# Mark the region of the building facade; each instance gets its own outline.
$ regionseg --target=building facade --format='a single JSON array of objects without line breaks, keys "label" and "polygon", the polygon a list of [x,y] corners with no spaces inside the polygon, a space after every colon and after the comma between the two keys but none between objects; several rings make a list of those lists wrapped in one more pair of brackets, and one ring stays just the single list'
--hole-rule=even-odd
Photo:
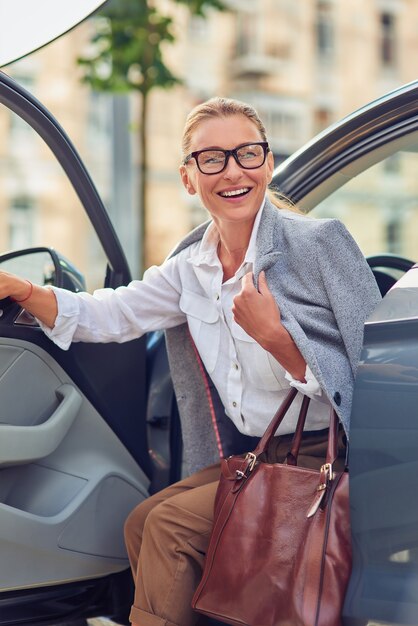
[{"label": "building facade", "polygon": [[[172,12],[175,22],[177,41],[165,49],[166,61],[184,84],[168,91],[151,91],[148,128],[149,143],[148,202],[146,254],[147,265],[160,262],[183,234],[208,216],[195,196],[187,196],[178,176],[181,136],[186,115],[194,105],[214,95],[234,97],[254,104],[265,123],[277,164],[330,124],[393,88],[415,79],[418,65],[418,4],[413,0],[297,0],[228,0],[228,12],[211,12],[207,19],[191,17],[186,8],[165,0],[160,0],[161,10]],[[135,129],[141,103],[135,94],[129,100],[94,94],[81,84],[76,58],[83,53],[94,28],[94,21],[79,27],[30,57],[7,68],[49,107],[69,133],[84,158],[115,223],[135,275],[139,272],[138,263],[138,144]],[[92,287],[100,281],[95,269],[101,257],[81,210],[75,211],[76,199],[43,147],[36,145],[22,125],[0,109],[0,245],[2,250],[49,241],[91,275]],[[395,155],[344,186],[338,196],[318,207],[316,215],[340,217],[354,234],[365,254],[388,250],[411,257],[417,249],[418,205],[417,154],[412,150]]]},{"label": "building facade", "polygon": [[[418,54],[418,5],[412,0],[353,0],[349,2],[324,0],[228,0],[229,12],[223,13],[213,12],[209,19],[190,17],[185,10],[177,9],[178,42],[168,57],[175,71],[185,79],[185,86],[164,94],[154,91],[149,133],[159,147],[152,153],[149,191],[152,206],[159,207],[152,216],[152,232],[156,232],[165,252],[177,239],[187,220],[191,226],[207,217],[196,196],[188,197],[179,186],[173,166],[180,157],[179,148],[183,122],[188,111],[196,104],[216,94],[237,98],[254,104],[264,121],[277,164],[329,125],[370,101],[401,85],[417,78]],[[343,220],[355,236],[365,254],[386,250],[413,257],[416,252],[418,240],[418,201],[417,158],[416,151],[400,152],[352,181],[327,203],[323,203],[314,213],[319,216],[336,216]],[[149,249],[149,257],[158,262],[165,253]],[[160,159],[165,145],[169,158],[163,168]],[[173,114],[160,125],[164,112],[169,106]],[[177,214],[175,232],[170,226],[170,215]],[[167,139],[171,128],[171,142]]]}]

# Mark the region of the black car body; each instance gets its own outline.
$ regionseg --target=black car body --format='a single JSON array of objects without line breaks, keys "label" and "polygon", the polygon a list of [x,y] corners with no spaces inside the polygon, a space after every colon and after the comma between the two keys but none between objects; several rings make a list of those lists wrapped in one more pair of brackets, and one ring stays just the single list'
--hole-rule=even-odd
[{"label": "black car body", "polygon": [[[6,299],[0,307],[0,626],[68,622],[103,615],[125,623],[131,601],[132,583],[123,543],[123,523],[130,509],[149,494],[177,479],[181,473],[181,434],[162,336],[158,334],[123,344],[74,344],[67,353],[54,346],[18,305]],[[418,507],[415,502],[418,454],[418,270],[414,268],[386,296],[366,326],[364,347],[355,392],[352,419],[350,458],[354,566],[344,610],[344,622],[353,626],[375,621],[392,624],[418,624]],[[334,125],[280,166],[275,175],[275,183],[301,206],[312,207],[336,190],[348,179],[403,145],[417,145],[418,123],[418,83],[413,83],[381,99]],[[0,74],[0,103],[27,122],[51,148],[69,178],[97,234],[109,264],[103,270],[103,284],[112,288],[127,283],[131,278],[128,264],[99,196],[72,143],[52,115],[35,98],[5,74]],[[40,258],[51,266],[48,281],[77,291],[83,288],[83,279],[66,259],[47,248],[1,256],[0,267],[16,269],[23,260]],[[383,293],[394,283],[393,269],[409,270],[410,261],[391,256],[373,260]]]}]

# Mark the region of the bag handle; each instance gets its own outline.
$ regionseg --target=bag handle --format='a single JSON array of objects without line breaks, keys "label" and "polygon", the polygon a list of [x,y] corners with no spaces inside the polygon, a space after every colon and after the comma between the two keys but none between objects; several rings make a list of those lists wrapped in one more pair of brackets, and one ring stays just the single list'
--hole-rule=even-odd
[{"label": "bag handle", "polygon": [[286,464],[296,466],[303,434],[304,427],[305,425],[307,412],[309,406],[310,398],[304,394],[297,424],[292,442],[291,448],[286,457]]},{"label": "bag handle", "polygon": [[[259,456],[267,450],[268,446],[289,409],[297,393],[297,389],[291,388],[289,392],[272,419],[269,425],[254,451],[253,454],[257,457]],[[299,416],[298,425],[301,415],[301,413]]]},{"label": "bag handle", "polygon": [[[252,470],[260,455],[266,452],[268,446],[285,416],[297,394],[297,389],[291,387],[291,389],[275,414],[263,436],[260,440],[254,451],[247,454],[243,468],[237,473],[242,477]],[[332,466],[337,457],[338,451],[338,429],[339,421],[335,410],[331,407],[327,450],[325,462],[321,469],[330,479],[332,476]],[[310,401],[309,397],[304,396],[299,414],[298,420],[293,439],[291,449],[287,456],[286,462],[291,465],[296,465],[303,434],[303,430]]]},{"label": "bag handle", "polygon": [[[286,463],[290,465],[297,465],[297,460],[303,435],[306,417],[310,401],[309,397],[304,395],[294,436],[292,440],[292,446],[286,458]],[[335,410],[331,406],[330,413],[330,419],[327,450],[325,463],[331,465],[334,463],[338,455],[338,438],[339,420]]]}]

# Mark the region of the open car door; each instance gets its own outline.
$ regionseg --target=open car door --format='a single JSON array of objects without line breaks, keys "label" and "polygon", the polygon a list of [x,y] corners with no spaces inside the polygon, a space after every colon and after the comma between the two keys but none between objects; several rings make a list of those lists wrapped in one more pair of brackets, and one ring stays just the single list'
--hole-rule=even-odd
[{"label": "open car door", "polygon": [[[160,385],[157,397],[159,412],[156,417],[147,403],[147,389],[153,386],[144,338],[121,344],[73,344],[68,351],[62,351],[46,338],[34,319],[16,303],[7,299],[0,302],[0,625],[61,622],[100,615],[126,620],[131,599],[132,583],[123,538],[123,524],[130,510],[148,495],[151,481],[160,488],[171,478],[168,455],[170,443],[169,412],[173,409],[172,392],[161,340],[154,337],[150,351],[154,376]],[[24,89],[0,72],[0,105],[29,124],[55,154],[92,224],[107,261],[107,267],[103,267],[103,286],[116,287],[130,280],[129,267],[101,200],[72,143],[50,113]],[[83,279],[67,260],[47,247],[6,254],[0,257],[0,268],[76,291],[83,289]],[[150,456],[149,438],[162,448]]]},{"label": "open car door", "polygon": [[[418,420],[418,268],[417,222],[418,214],[418,189],[416,172],[418,163],[418,81],[414,81],[365,106],[324,131],[280,166],[275,173],[274,182],[303,209],[321,217],[336,217],[344,221],[361,247],[368,237],[379,242],[379,235],[386,227],[386,250],[374,250],[368,260],[384,298],[366,324],[363,349],[356,379],[351,417],[349,454],[351,523],[353,544],[353,566],[343,611],[343,623],[348,626],[418,624]],[[402,245],[406,259],[395,251]]]}]

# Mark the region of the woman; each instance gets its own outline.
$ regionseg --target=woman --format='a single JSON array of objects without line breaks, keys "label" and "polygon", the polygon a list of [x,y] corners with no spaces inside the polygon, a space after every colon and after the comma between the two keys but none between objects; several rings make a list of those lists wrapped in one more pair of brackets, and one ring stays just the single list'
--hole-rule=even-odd
[{"label": "woman", "polygon": [[[188,194],[197,194],[213,219],[190,233],[162,266],[148,269],[142,280],[116,290],[98,290],[93,296],[34,286],[20,278],[4,273],[0,274],[0,297],[12,296],[38,318],[46,333],[65,350],[72,341],[126,341],[154,329],[166,329],[172,375],[181,416],[185,454],[192,475],[149,498],[132,512],[126,523],[125,537],[137,589],[130,619],[137,626],[192,626],[199,618],[190,608],[191,597],[198,582],[211,528],[213,503],[219,474],[219,457],[237,450],[227,442],[231,422],[242,435],[261,436],[291,384],[312,398],[299,463],[308,467],[319,467],[324,459],[330,403],[348,432],[353,380],[361,349],[364,322],[380,298],[374,278],[360,252],[342,224],[335,220],[315,220],[284,208],[278,210],[265,195],[273,174],[273,157],[267,143],[265,128],[254,109],[237,101],[215,98],[195,108],[187,119],[183,141],[183,161],[179,174]],[[280,428],[269,453],[271,460],[283,460],[295,424],[298,406],[293,407]]]}]

